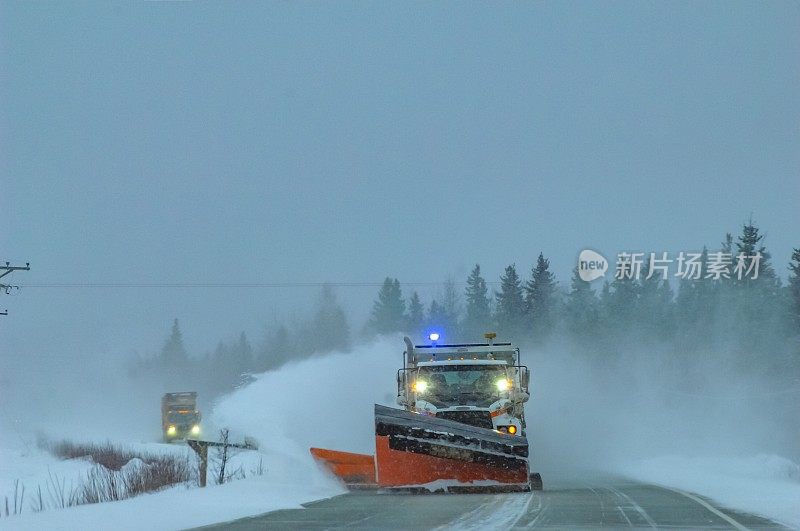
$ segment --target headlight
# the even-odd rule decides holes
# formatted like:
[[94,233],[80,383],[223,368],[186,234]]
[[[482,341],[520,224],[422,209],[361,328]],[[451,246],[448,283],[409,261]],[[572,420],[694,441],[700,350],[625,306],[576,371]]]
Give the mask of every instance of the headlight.
[[506,391],[512,388],[512,382],[509,380],[504,378],[499,380],[496,383],[497,389],[500,391]]
[[167,434],[169,435],[173,435],[177,433],[176,432],[177,430],[175,425],[170,425],[167,430]]
[[200,432],[200,426],[198,425],[194,425],[191,429],[191,434],[196,435],[198,435]]
[[516,434],[517,430],[516,426],[512,425],[511,425],[509,426],[508,427],[508,433],[514,435],[512,434]]
[[428,386],[427,382],[423,380],[416,380],[413,386],[414,391],[418,393],[424,393]]

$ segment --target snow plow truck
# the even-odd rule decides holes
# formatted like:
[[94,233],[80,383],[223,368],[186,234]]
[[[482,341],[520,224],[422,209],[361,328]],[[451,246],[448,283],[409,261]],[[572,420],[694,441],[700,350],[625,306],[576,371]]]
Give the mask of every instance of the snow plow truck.
[[315,448],[309,449],[314,457],[353,489],[376,488],[431,492],[507,492],[540,490],[543,484],[539,473],[530,473],[530,459],[525,420],[524,405],[530,398],[528,368],[520,363],[520,350],[510,343],[494,343],[494,333],[486,334],[487,343],[457,344],[438,344],[439,334],[429,335],[430,345],[416,345],[406,336],[402,367],[397,372],[397,403],[402,410],[375,404],[375,455],[370,455]]

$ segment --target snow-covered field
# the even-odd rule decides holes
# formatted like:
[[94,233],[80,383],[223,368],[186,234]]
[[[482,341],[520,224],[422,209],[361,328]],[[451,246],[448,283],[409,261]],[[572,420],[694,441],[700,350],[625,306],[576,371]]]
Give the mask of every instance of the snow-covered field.
[[[332,354],[287,365],[280,370],[258,375],[254,382],[222,398],[206,416],[208,431],[229,426],[234,441],[246,435],[258,439],[259,451],[238,453],[232,468],[242,467],[248,478],[202,489],[183,486],[119,502],[90,505],[33,513],[30,506],[38,484],[47,498],[47,484],[54,476],[67,484],[85,476],[93,464],[82,460],[62,461],[37,448],[34,435],[5,430],[0,433],[0,503],[7,495],[13,505],[14,482],[18,479],[26,488],[23,515],[0,519],[0,529],[179,529],[218,522],[284,508],[298,507],[301,503],[344,493],[342,486],[313,463],[307,448],[314,446],[369,453],[373,452],[373,403],[394,405],[395,371],[401,362],[402,338],[389,336],[349,353]],[[776,456],[732,457],[704,457],[697,451],[693,457],[637,457],[609,472],[706,496],[726,506],[766,516],[800,529],[800,468],[793,462]],[[551,414],[542,402],[555,393],[541,379],[550,377],[556,385],[555,376],[546,372],[534,373],[534,384],[541,389],[530,405],[545,415],[536,421],[550,426],[531,440],[541,448],[535,454],[541,462],[557,453],[543,451],[559,443],[545,438],[570,439],[570,427],[557,428],[570,421],[570,414],[558,409]],[[189,451],[184,447],[154,443],[135,443],[120,439],[113,442],[152,453]],[[572,455],[599,445],[594,441],[570,449]],[[584,429],[583,418],[576,414],[577,428]],[[87,442],[73,436],[74,442]],[[576,456],[564,455],[562,461]],[[263,473],[256,473],[260,463]]]

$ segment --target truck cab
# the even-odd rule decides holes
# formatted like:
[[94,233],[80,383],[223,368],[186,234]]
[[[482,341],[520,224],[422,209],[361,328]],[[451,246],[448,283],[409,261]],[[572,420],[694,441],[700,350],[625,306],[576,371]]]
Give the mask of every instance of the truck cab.
[[407,337],[403,368],[398,371],[398,391],[397,402],[407,410],[417,413],[452,420],[466,424],[491,429],[510,435],[525,435],[524,403],[530,398],[528,368],[520,364],[519,349],[508,343],[493,343],[494,334],[487,334],[488,343],[437,345],[435,341],[428,345],[414,345]]

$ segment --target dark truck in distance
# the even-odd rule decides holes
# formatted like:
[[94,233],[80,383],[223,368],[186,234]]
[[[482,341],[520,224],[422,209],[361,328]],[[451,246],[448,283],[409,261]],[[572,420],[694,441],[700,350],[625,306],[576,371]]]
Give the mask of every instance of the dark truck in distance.
[[163,395],[161,404],[162,420],[162,432],[164,442],[171,442],[177,440],[184,440],[190,436],[197,438],[201,432],[200,424],[201,415],[197,408],[197,392],[178,392],[176,393],[167,393]]

